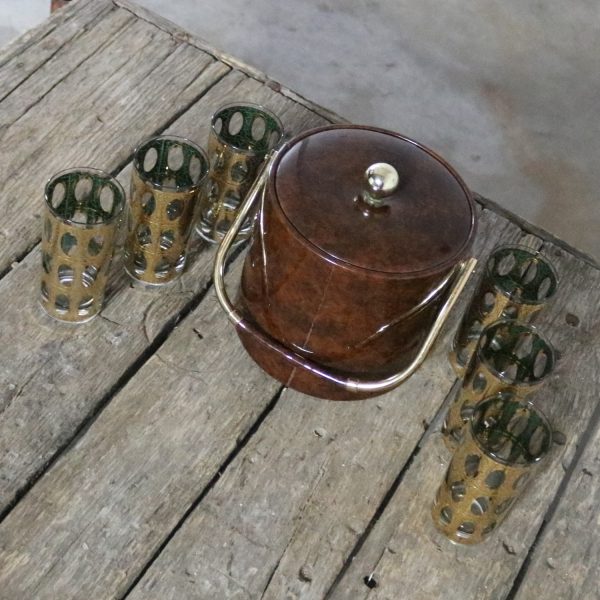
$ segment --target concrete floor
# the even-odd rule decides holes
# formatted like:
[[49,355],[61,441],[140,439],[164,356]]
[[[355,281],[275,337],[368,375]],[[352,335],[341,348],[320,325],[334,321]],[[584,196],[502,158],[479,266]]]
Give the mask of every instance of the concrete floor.
[[[595,0],[575,0],[567,5],[561,0],[443,0],[304,0],[286,3],[275,0],[229,0],[223,3],[206,0],[138,0],[142,4],[207,40],[211,44],[248,62],[294,90],[357,123],[377,125],[399,131],[429,145],[453,163],[473,189],[600,260],[600,146],[598,103],[600,96],[600,4]],[[48,12],[49,0],[0,0],[0,44],[44,18]]]

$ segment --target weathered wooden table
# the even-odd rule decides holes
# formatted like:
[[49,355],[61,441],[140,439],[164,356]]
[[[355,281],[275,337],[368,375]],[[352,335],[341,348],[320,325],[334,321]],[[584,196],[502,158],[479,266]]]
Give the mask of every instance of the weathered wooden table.
[[[336,599],[599,598],[600,437],[598,400],[600,271],[591,261],[480,198],[480,225],[475,251],[481,257],[500,240],[538,246],[554,261],[562,280],[559,293],[539,321],[562,355],[556,376],[538,393],[538,401],[567,439],[495,536],[479,547],[455,547],[438,534],[430,522],[430,504],[449,459],[437,432],[445,401],[455,384],[446,356],[456,314],[423,367],[399,389],[377,399],[355,403],[324,402],[284,389],[251,362],[214,299],[210,279],[214,250],[196,244],[192,264],[178,284],[157,294],[133,289],[116,263],[107,308],[93,323],[76,328],[51,322],[38,307],[40,214],[44,181],[53,173],[68,166],[89,165],[112,171],[127,185],[133,145],[141,139],[166,130],[206,143],[210,115],[218,105],[236,98],[263,103],[280,115],[290,134],[337,118],[125,0],[80,0],[4,50],[0,59],[0,182],[0,310],[0,596],[3,600],[259,598],[332,598]],[[239,277],[239,258],[231,267],[232,286]]]

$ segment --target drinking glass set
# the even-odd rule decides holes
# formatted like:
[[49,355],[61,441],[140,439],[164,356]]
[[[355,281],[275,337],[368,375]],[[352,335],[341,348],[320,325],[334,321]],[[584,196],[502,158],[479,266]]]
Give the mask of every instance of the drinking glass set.
[[[93,168],[70,169],[56,174],[46,183],[42,243],[41,305],[50,316],[64,322],[83,323],[93,319],[102,309],[108,274],[125,212],[127,225],[124,249],[124,268],[130,277],[144,286],[161,287],[178,279],[185,267],[190,236],[194,230],[206,242],[219,243],[227,233],[269,152],[280,143],[284,131],[278,118],[262,107],[245,103],[224,106],[212,116],[207,152],[188,139],[164,135],[144,141],[134,151],[129,202],[120,183],[108,174]],[[505,246],[495,249],[488,258],[482,278],[454,338],[449,360],[462,381],[442,427],[443,440],[453,454],[445,477],[435,497],[432,514],[435,526],[454,542],[472,544],[480,542],[499,525],[552,445],[552,428],[539,408],[527,398],[551,375],[557,358],[551,344],[531,322],[556,291],[558,278],[551,264],[537,251],[521,246]],[[234,241],[239,244],[249,238],[255,214],[250,213]]]
[[[145,286],[160,287],[177,279],[185,268],[188,247],[193,229],[209,243],[219,243],[231,225],[236,211],[270,150],[279,144],[283,134],[283,128],[278,118],[263,107],[245,103],[237,103],[221,107],[212,117],[207,152],[188,139],[165,135],[142,142],[134,151],[129,203],[126,211],[126,194],[119,182],[109,174],[93,168],[75,168],[55,174],[46,184],[42,242],[41,305],[48,314],[59,321],[82,323],[93,319],[102,309],[108,275],[124,213],[127,212],[127,231],[124,249],[124,268],[131,278]],[[249,216],[235,241],[239,244],[250,236],[253,214]]]
[[462,382],[446,416],[442,429],[443,441],[453,454],[445,478],[437,492],[432,510],[434,525],[453,542],[472,545],[481,542],[503,521],[533,473],[547,455],[552,444],[552,428],[543,413],[529,398],[552,373],[556,360],[556,354],[550,342],[531,322],[556,291],[558,279],[552,265],[537,251],[521,246],[503,246],[494,250],[488,258],[483,275],[455,336],[449,360]]

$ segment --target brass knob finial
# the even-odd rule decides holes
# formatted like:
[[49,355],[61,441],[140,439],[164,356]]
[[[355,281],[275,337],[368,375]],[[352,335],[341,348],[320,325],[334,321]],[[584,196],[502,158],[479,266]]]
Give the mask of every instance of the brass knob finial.
[[365,172],[364,177],[367,185],[363,193],[363,200],[372,206],[377,207],[382,206],[384,198],[393,194],[397,189],[399,182],[399,176],[397,170],[391,165],[387,163],[373,163]]

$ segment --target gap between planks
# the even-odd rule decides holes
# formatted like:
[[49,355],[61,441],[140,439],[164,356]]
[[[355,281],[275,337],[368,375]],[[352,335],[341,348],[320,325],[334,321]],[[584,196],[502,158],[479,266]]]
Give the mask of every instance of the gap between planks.
[[[194,306],[200,304],[203,298],[210,289],[211,282],[209,277],[203,292],[198,293],[181,309],[177,308],[170,317],[165,327],[157,334],[161,338],[153,343],[154,335],[149,337],[146,331],[147,343],[152,344],[134,364],[121,377],[116,385],[99,399],[100,406],[92,411],[90,416],[85,415],[83,424],[70,433],[68,439],[54,450],[52,456],[41,467],[36,469],[33,478],[29,478],[26,489],[30,490],[41,476],[55,463],[76,440],[80,438],[110,402],[115,393],[127,383],[151,355],[155,354],[161,339],[165,341],[183,316],[194,310]],[[275,105],[283,104],[279,108],[283,121],[295,132],[307,127],[307,121],[312,123],[315,119],[308,116],[308,112],[289,99],[285,99],[281,96],[282,102],[277,99],[278,95],[270,89],[255,82],[242,73],[229,71],[230,78],[225,80],[225,84],[213,91],[218,82],[203,91],[203,95],[210,92],[213,97],[210,102],[215,103],[216,97],[222,94],[229,96],[236,94],[236,90],[242,87],[241,94],[259,98],[263,102]],[[205,113],[207,109],[202,107],[197,110],[189,111],[191,116],[181,119],[187,123],[195,118],[192,113]],[[173,122],[172,118],[162,128],[169,129],[171,125],[181,128],[183,124]],[[22,488],[17,495],[17,500],[9,502],[13,508],[17,503],[19,498],[23,498],[25,492]],[[99,318],[112,322],[103,311]],[[3,517],[7,516],[11,507],[3,512]],[[121,176],[127,175],[127,166]],[[230,260],[235,260],[235,252]],[[220,80],[225,79],[225,74]]]
[[401,469],[398,475],[387,492],[364,531],[359,538],[336,577],[324,596],[324,600],[328,600],[358,554],[372,531],[379,521],[388,505],[399,488],[406,474],[410,468],[425,442],[432,434],[436,428],[436,424],[441,424],[446,414],[448,407],[455,396],[460,381],[456,379],[431,422],[427,424],[413,451]]
[[[330,122],[342,119],[336,115],[314,105],[279,86],[275,86],[266,76],[260,76],[249,67],[243,66],[249,70],[243,73],[270,87],[273,91],[298,103],[308,110]],[[91,54],[77,64],[66,73],[28,107],[17,119],[18,120],[45,97],[79,67],[94,56],[99,50],[109,45],[119,31],[127,27],[131,22],[127,21],[120,29],[114,32],[112,36]],[[169,27],[158,23],[151,18],[151,14],[128,3],[123,3],[113,0],[112,5],[123,9],[139,19],[147,22],[159,29],[173,35],[174,25]],[[210,89],[231,72],[224,74],[179,111],[167,122],[155,130],[154,135],[158,134],[174,122],[204,96]],[[195,44],[190,42],[189,36],[177,35],[176,39],[198,49],[218,61],[227,64],[239,71],[240,64],[229,63],[220,56],[218,52],[213,53],[201,43]],[[24,250],[17,255],[0,273],[0,279],[7,275],[12,269],[26,258],[35,248],[39,241],[39,237]],[[118,174],[131,160],[131,154],[112,171],[113,175]],[[69,44],[87,32],[84,31],[70,39]],[[38,67],[37,71],[53,57],[50,57]],[[59,52],[63,49],[64,45],[56,51]],[[69,10],[74,10],[74,7],[69,7]],[[163,57],[163,62],[169,57]]]
[[584,433],[576,446],[575,451],[570,459],[568,467],[554,499],[546,512],[542,523],[532,544],[529,549],[520,569],[505,600],[514,600],[529,570],[533,556],[540,541],[548,525],[552,520],[563,498],[566,494],[567,489],[575,474],[581,458],[586,450],[589,442],[593,437],[600,424],[600,402],[596,407],[594,412]]
[[[87,32],[89,27],[95,23],[95,21],[100,20],[107,16],[112,11],[108,3],[106,6],[100,9],[93,17],[91,21],[82,23],[84,29],[75,31],[71,36],[64,40],[61,45],[57,46],[55,50],[49,53],[46,57],[21,79],[15,82],[13,87],[5,91],[0,98],[0,102],[3,101],[22,85],[42,69],[43,67],[60,53],[66,45],[71,43],[79,38]],[[52,27],[47,31],[45,35],[31,43],[21,48],[20,52],[8,58],[4,63],[0,64],[0,68],[2,68],[24,51],[31,47],[36,43],[40,43],[47,37],[56,31],[56,27]],[[80,14],[81,9],[76,12],[70,11],[70,17],[63,20],[61,25],[66,25],[71,21],[75,21]]]
[[[208,87],[198,94],[184,107],[175,113],[173,117],[166,121],[150,135],[146,137],[152,137],[159,135],[170,127],[197,103],[214,87],[232,72],[228,71],[216,78]],[[13,261],[4,269],[0,273],[0,280],[3,278],[19,264],[25,260],[29,254],[33,252],[40,243],[41,237],[38,236],[25,250],[15,257]],[[132,163],[133,157],[133,153],[131,153],[115,168],[110,172],[111,176],[116,178]],[[56,83],[57,85],[74,71],[70,71],[66,76]],[[28,110],[37,104],[39,100],[27,109]],[[163,59],[165,60],[171,55],[168,55]],[[81,66],[84,61],[77,66]],[[210,68],[210,64],[205,68]]]
[[[5,194],[15,194],[20,183],[13,173],[30,172],[32,176],[25,180],[26,198],[38,198],[48,175],[73,162],[101,161],[107,163],[104,170],[109,170],[129,152],[127,147],[140,140],[134,138],[136,131],[146,131],[170,114],[167,110],[158,111],[162,98],[171,99],[171,111],[189,108],[198,97],[198,92],[206,93],[230,68],[187,44],[178,43],[165,33],[119,8],[102,21],[79,41],[66,46],[65,51],[1,105],[19,117],[5,131],[3,141],[5,150],[2,156],[2,178],[6,181]],[[2,271],[6,268],[39,238],[37,223],[39,216],[36,210],[21,211],[14,206],[8,212],[4,230],[0,235],[7,242],[2,248]],[[23,98],[23,105],[31,104],[37,107],[24,113],[18,103]],[[83,104],[88,107],[77,120],[77,109]],[[77,59],[79,52],[86,55],[85,66]],[[95,119],[94,111],[99,111],[107,120]],[[140,65],[131,62],[142,52]],[[130,66],[120,77],[118,67]],[[118,31],[111,32],[107,22],[111,22]],[[72,62],[80,63],[78,68],[72,69]],[[87,135],[88,145],[81,134]],[[123,139],[118,143],[121,130]]]
[[[325,486],[333,492],[328,497],[327,504],[338,505],[338,509],[332,509],[335,514],[323,517],[324,521],[313,522],[316,514],[325,509],[316,508],[323,499],[323,489],[314,499],[314,505],[312,492],[305,492],[304,488],[298,489],[294,492],[298,496],[293,502],[299,501],[298,508],[294,508],[292,512],[276,503],[270,510],[274,510],[272,520],[266,521],[261,520],[260,531],[253,527],[242,518],[238,521],[236,516],[238,510],[235,502],[243,500],[243,504],[249,511],[260,510],[264,502],[262,486],[256,491],[257,497],[252,491],[247,492],[246,487],[236,487],[236,472],[244,471],[244,460],[238,460],[233,473],[229,473],[220,481],[215,493],[210,496],[204,504],[204,508],[192,517],[181,533],[174,541],[173,546],[166,550],[164,557],[138,587],[133,597],[138,598],[160,597],[167,589],[178,590],[178,586],[184,586],[185,582],[173,575],[174,570],[178,573],[181,569],[176,566],[180,556],[185,558],[199,572],[194,572],[194,580],[207,586],[214,583],[218,587],[210,589],[214,597],[225,597],[225,591],[212,579],[227,578],[227,573],[218,572],[217,565],[222,564],[227,550],[217,548],[218,543],[214,541],[215,547],[211,547],[206,555],[200,548],[204,546],[204,542],[209,543],[213,540],[217,521],[223,527],[226,522],[228,531],[231,530],[236,538],[242,537],[248,540],[248,544],[243,539],[239,542],[241,548],[236,544],[237,556],[234,569],[241,577],[241,581],[232,580],[235,585],[257,598],[262,594],[269,598],[282,597],[283,591],[273,591],[277,586],[281,586],[283,581],[288,581],[291,587],[298,578],[298,564],[290,560],[290,553],[294,556],[299,553],[309,556],[308,560],[312,561],[318,551],[312,542],[312,534],[308,535],[306,531],[319,532],[323,526],[327,530],[326,522],[331,524],[337,523],[339,528],[344,529],[344,538],[348,538],[348,531],[352,531],[352,537],[347,546],[346,539],[341,546],[336,546],[335,557],[343,553],[341,565],[335,565],[335,570],[325,572],[322,565],[331,561],[337,564],[337,558],[328,557],[326,552],[319,563],[322,573],[315,572],[311,580],[311,593],[316,595],[310,597],[322,597],[321,588],[324,594],[332,582],[324,577],[333,579],[343,565],[348,555],[356,545],[357,539],[368,525],[373,516],[373,511],[368,506],[363,509],[361,505],[356,507],[356,512],[346,512],[340,523],[337,519],[342,514],[334,511],[339,509],[340,498],[334,494],[333,489],[339,490],[345,486],[336,479],[337,475],[344,476],[340,473],[327,478]],[[307,416],[304,412],[310,413],[311,418],[330,420],[329,426],[334,422],[344,430],[342,414],[366,417],[369,406],[369,402],[354,404],[340,403],[345,406],[336,408],[334,403],[320,403],[313,414],[311,407],[314,400],[302,397],[298,393],[291,392],[288,403],[297,404],[296,409],[293,406],[274,411],[277,413],[263,428],[267,427],[267,431],[277,431],[282,435],[297,436],[299,432],[295,431],[295,426],[288,422],[286,414],[289,410],[298,410],[300,414],[295,414],[296,420]],[[524,236],[520,229],[500,217],[495,216],[493,211],[481,211],[486,214],[484,219],[488,224],[482,227],[484,231],[489,228],[489,222],[493,221],[492,231],[496,235],[503,233],[517,238],[523,242],[531,242],[528,236]],[[265,536],[265,531],[270,531],[273,538],[273,547],[269,546],[264,548],[260,546],[262,552],[266,555],[264,559],[260,558],[256,559],[260,562],[260,569],[252,569],[256,573],[250,580],[247,576],[247,570],[252,567],[258,567],[259,563],[250,561],[250,565],[241,557],[253,554],[248,545],[260,543],[252,540],[257,535],[262,541]],[[394,462],[393,471],[385,470],[390,476],[385,475],[385,483],[381,486],[379,474],[369,485],[369,490],[361,490],[369,496],[376,493],[374,500],[374,511],[378,506],[396,477],[396,466]],[[404,464],[414,451],[417,442],[423,439],[423,431],[416,431],[417,422],[409,428],[415,433],[410,435],[410,447],[405,445],[406,452],[402,449],[401,456],[395,456]],[[267,479],[271,478],[271,484],[263,493],[269,497],[278,494],[276,480],[278,480],[277,469],[270,463],[271,475],[263,475]],[[446,371],[445,351],[438,345],[435,360],[442,366],[441,371]],[[416,375],[411,385],[422,386],[424,377],[428,380],[432,378],[434,374],[426,369],[425,374]],[[351,455],[345,455],[342,451],[339,461],[352,462],[349,456],[353,456],[357,449],[346,448],[344,452],[349,451]],[[382,436],[384,446],[392,446],[393,431],[389,430],[386,436]],[[317,473],[317,480],[307,479],[301,479],[309,488],[318,487],[319,478]],[[493,242],[490,238],[482,233],[477,244],[481,252],[481,245]],[[285,455],[295,456],[299,449],[298,443],[290,444],[294,449],[285,450]],[[432,408],[431,414],[435,416],[446,394],[444,393]],[[347,527],[343,525],[345,518],[350,518],[351,513],[353,522],[351,529],[347,531]],[[257,448],[249,448],[250,458],[256,455],[263,456]],[[307,534],[311,539],[310,543],[299,543],[296,538],[305,539]],[[332,441],[340,437],[340,432],[334,428],[335,432],[331,434]],[[220,506],[218,515],[212,515],[211,506]],[[289,521],[289,528],[277,534],[277,530],[287,526],[280,523]],[[227,518],[231,509],[235,514],[232,522]],[[225,500],[231,496],[238,499],[229,506],[229,500]],[[374,422],[368,421],[374,432],[378,430]],[[300,500],[304,493],[309,493],[308,499]],[[382,460],[381,455],[377,453],[377,457],[370,455],[378,461]],[[368,463],[363,469],[374,468],[373,464]],[[302,527],[297,530],[294,523],[302,523]],[[317,460],[315,455],[308,462],[312,464]],[[292,595],[300,590],[287,589]],[[362,497],[359,490],[355,488],[354,493]],[[451,387],[454,378],[448,381],[448,387]],[[298,585],[308,585],[301,582],[307,579],[300,579]],[[314,449],[308,452],[310,457],[312,451],[321,452],[321,450]],[[236,491],[240,491],[240,497],[234,496]],[[353,424],[350,430],[357,434]],[[228,507],[221,506],[221,502],[226,502]],[[330,465],[333,474],[337,470]],[[264,433],[265,439],[269,437],[269,433]],[[365,513],[359,518],[356,513]],[[444,355],[440,363],[440,352]],[[176,591],[180,596],[184,591]],[[430,418],[429,408],[426,417]],[[228,542],[233,543],[231,539],[225,538]],[[312,429],[309,425],[303,429]],[[287,466],[287,459],[282,459]],[[338,409],[344,413],[337,414]],[[267,452],[268,446],[262,449]],[[210,531],[207,535],[206,531],[207,527]],[[294,412],[291,420],[294,421]],[[431,423],[436,423],[434,418]],[[292,430],[287,430],[288,425]],[[290,497],[293,492],[289,491]],[[246,522],[244,526],[239,525]],[[422,426],[419,420],[418,425]]]
[[[414,473],[407,489],[396,498],[384,527],[380,527],[351,566],[351,571],[334,590],[333,598],[363,598],[370,594],[361,578],[376,570],[386,583],[372,592],[374,598],[385,597],[398,585],[397,593],[406,592],[415,574],[415,562],[419,556],[429,556],[418,568],[437,575],[425,581],[419,597],[442,592],[439,582],[443,574],[448,598],[482,593],[482,584],[497,594],[502,587],[502,599],[509,592],[526,555],[539,535],[542,519],[551,520],[556,504],[560,503],[579,454],[578,445],[584,448],[598,419],[598,406],[593,400],[594,376],[584,386],[574,374],[583,354],[588,356],[586,373],[594,373],[594,360],[598,361],[597,351],[591,351],[582,336],[589,338],[597,331],[598,312],[594,305],[586,303],[584,291],[589,288],[588,296],[599,284],[598,272],[551,242],[545,242],[542,251],[559,262],[564,281],[561,289],[541,320],[544,328],[550,330],[561,351],[568,349],[553,381],[545,384],[543,397],[538,399],[553,422],[568,434],[567,450],[556,448],[544,474],[536,478],[537,485],[528,490],[500,532],[487,542],[477,581],[473,565],[477,560],[468,547],[455,549],[433,530],[427,510],[418,506],[419,497],[411,498],[410,491],[424,488],[422,477],[417,483],[418,471]],[[482,582],[479,588],[466,589],[462,586],[476,584],[490,568],[484,555],[498,556],[493,568],[499,568],[505,558],[516,565],[508,572],[510,564],[504,565],[501,573]],[[430,468],[436,460],[436,447],[441,445],[437,439],[427,444],[428,455],[418,461],[421,468]],[[576,332],[564,317],[574,308],[582,311],[584,331]],[[465,565],[474,573],[470,579],[465,572],[449,586],[450,568],[466,570]],[[534,515],[536,523],[532,523],[528,532],[517,528],[526,519],[528,514]],[[430,474],[432,490],[424,499],[427,506],[438,482]],[[589,428],[576,427],[577,414],[586,419]],[[557,482],[545,493],[539,488],[550,485],[548,477]],[[437,545],[441,554],[437,554],[432,544]],[[544,508],[534,512],[542,501]],[[574,267],[579,262],[580,272]],[[590,274],[594,280],[588,284]]]
[[198,36],[183,29],[174,23],[136,3],[129,0],[112,0],[114,4],[150,23],[173,36],[176,40],[181,40],[210,55],[217,60],[228,65],[233,69],[243,72],[250,77],[268,86],[274,91],[287,97],[317,115],[331,122],[342,123],[349,123],[346,119],[325,107],[315,103],[298,93],[270,78],[267,74],[227,53],[216,48]]
[[[513,229],[516,229],[514,228],[516,227],[512,226]],[[521,234],[520,231],[517,233]],[[498,233],[497,231],[496,233]]]
[[198,496],[184,513],[174,528],[165,537],[157,549],[141,569],[125,592],[116,599],[119,600],[125,600],[130,594],[159,557],[170,542],[207,495],[214,487],[220,478],[229,466],[246,446],[259,429],[262,424],[271,413],[279,401],[285,388],[281,386],[268,404],[258,416],[256,420],[248,431],[237,443],[235,447],[219,467],[213,477],[202,490]]
[[24,32],[23,34],[16,38],[0,49],[0,69],[31,47],[43,41],[56,30],[59,26],[67,24],[75,19],[88,7],[98,8],[102,9],[101,4],[103,1],[109,7],[108,0],[80,0],[76,8],[74,3],[64,9],[65,10],[49,14],[47,18],[36,26]]
[[[92,412],[85,417],[69,439],[60,447],[56,451],[53,456],[36,471],[32,475],[17,493],[14,498],[0,514],[0,524],[8,516],[13,509],[29,492],[40,478],[82,437],[98,418],[115,395],[119,393],[125,386],[148,361],[164,344],[177,325],[196,309],[207,295],[212,286],[212,278],[206,284],[202,290],[194,297],[177,313],[168,320],[146,348],[125,371],[94,408]],[[228,263],[229,264],[236,257],[232,257]],[[101,313],[98,318],[104,318]]]
[[[26,116],[28,112],[41,102],[56,88],[62,83],[78,69],[91,59],[98,53],[102,51],[112,44],[115,39],[126,29],[136,21],[132,18],[124,20],[124,23],[111,30],[110,36],[94,49],[92,53],[86,55],[78,62],[73,62],[69,63],[69,69],[59,78],[52,83],[45,91],[29,104],[21,109],[23,110],[9,123],[2,123],[1,129],[7,129],[14,125],[22,118]],[[52,60],[68,48],[66,45],[62,45],[53,55],[49,57],[33,72],[0,101],[3,102],[14,92],[20,89],[22,85],[27,83],[30,79]],[[67,42],[69,44],[84,40],[91,31],[85,28]],[[109,16],[108,10],[105,16]],[[165,61],[169,55],[164,57]]]

